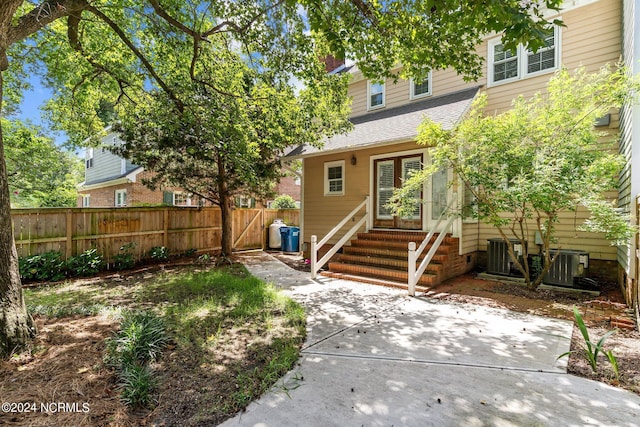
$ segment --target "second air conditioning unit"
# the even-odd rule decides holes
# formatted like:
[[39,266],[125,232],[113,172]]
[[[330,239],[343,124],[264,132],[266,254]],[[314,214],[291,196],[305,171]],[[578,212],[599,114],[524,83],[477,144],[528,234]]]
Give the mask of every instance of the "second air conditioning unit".
[[[557,256],[548,273],[544,276],[543,283],[551,285],[570,287],[577,287],[576,279],[581,279],[586,277],[589,265],[589,256],[588,252],[576,250],[564,250],[563,248]],[[559,252],[556,250],[551,250],[551,256],[552,258]]]

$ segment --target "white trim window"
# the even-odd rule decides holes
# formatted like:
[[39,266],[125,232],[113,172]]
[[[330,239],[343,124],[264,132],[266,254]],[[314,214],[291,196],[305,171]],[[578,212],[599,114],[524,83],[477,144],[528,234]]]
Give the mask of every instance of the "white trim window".
[[121,189],[119,190],[115,190],[115,206],[118,207],[123,207],[127,206],[127,190],[125,189]]
[[190,206],[191,204],[191,200],[190,195],[185,193],[179,192],[173,192],[173,205],[176,206]]
[[345,177],[345,161],[343,160],[338,161],[328,162],[324,163],[324,191],[325,195],[344,195]]
[[374,82],[368,81],[367,88],[367,109],[371,110],[385,107],[385,82]]
[[499,39],[490,40],[488,44],[488,85],[491,86],[506,83],[555,71],[559,67],[560,59],[560,27],[554,26],[553,31],[549,32],[545,38],[544,42],[544,46],[534,53],[525,46],[519,45],[515,51],[511,50],[506,50]]
[[89,207],[90,205],[90,195],[82,195],[82,207]]
[[93,167],[94,149],[92,148],[87,148],[86,153],[85,165],[86,169],[94,168]]
[[430,70],[428,74],[421,82],[417,82],[412,78],[410,81],[410,100],[419,99],[428,96],[432,95],[432,74]]

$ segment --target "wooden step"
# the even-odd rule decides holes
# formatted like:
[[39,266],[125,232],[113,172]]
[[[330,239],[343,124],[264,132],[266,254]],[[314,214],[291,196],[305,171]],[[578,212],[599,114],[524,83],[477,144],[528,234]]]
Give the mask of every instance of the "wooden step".
[[[408,245],[406,242],[398,241],[383,241],[373,240],[360,239],[356,240],[351,240],[351,247],[376,248],[384,248],[396,251],[401,251],[408,252]],[[437,252],[446,254],[447,253],[458,251],[457,244],[449,243],[446,238],[439,247]],[[428,251],[431,246],[430,243],[424,251]]]
[[[406,283],[408,282],[408,271],[366,265],[352,264],[348,264],[341,262],[329,262],[329,271],[337,273],[344,273],[359,276],[374,277],[397,282]],[[426,273],[419,278],[418,284],[425,286],[429,286],[436,283],[438,277],[434,274]]]

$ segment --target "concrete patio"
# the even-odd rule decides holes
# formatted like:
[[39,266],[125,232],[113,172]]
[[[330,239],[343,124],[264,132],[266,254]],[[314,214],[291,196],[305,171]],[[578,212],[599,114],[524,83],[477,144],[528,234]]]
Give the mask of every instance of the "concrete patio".
[[326,278],[312,281],[308,274],[294,270],[265,253],[244,254],[241,260],[253,274],[275,285],[305,306],[308,314],[308,334],[299,364],[260,399],[249,406],[247,411],[222,424],[226,426],[460,426],[557,426],[607,425],[628,426],[640,425],[640,396],[596,382],[566,374],[566,359],[556,360],[557,356],[568,350],[572,327],[570,322],[468,304],[456,304],[422,297],[412,298],[406,296],[406,292],[382,287]]

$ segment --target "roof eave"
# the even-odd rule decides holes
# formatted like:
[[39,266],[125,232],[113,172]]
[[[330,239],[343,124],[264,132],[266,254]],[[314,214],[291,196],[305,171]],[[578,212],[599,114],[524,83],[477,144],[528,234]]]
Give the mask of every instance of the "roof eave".
[[334,149],[317,151],[312,153],[289,156],[285,156],[284,159],[289,160],[295,160],[342,153],[345,152],[351,152],[355,150],[361,150],[407,143],[416,141],[417,135],[384,141],[379,141],[374,143],[343,147]]

